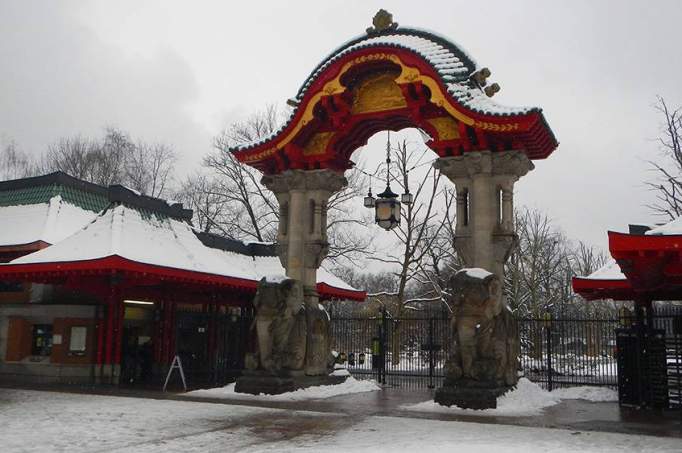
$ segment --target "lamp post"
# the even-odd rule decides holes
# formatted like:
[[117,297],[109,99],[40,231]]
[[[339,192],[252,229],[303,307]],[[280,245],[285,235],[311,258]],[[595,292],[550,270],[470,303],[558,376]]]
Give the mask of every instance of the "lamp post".
[[386,189],[382,192],[378,194],[376,199],[372,194],[371,187],[371,176],[370,179],[370,188],[367,195],[364,199],[364,206],[368,208],[375,208],[375,222],[382,228],[389,231],[400,225],[401,215],[401,202],[407,205],[413,203],[413,196],[406,187],[406,193],[401,195],[401,200],[398,200],[398,194],[394,193],[390,186],[390,132],[388,132],[386,152],[386,163],[387,167],[386,178]]

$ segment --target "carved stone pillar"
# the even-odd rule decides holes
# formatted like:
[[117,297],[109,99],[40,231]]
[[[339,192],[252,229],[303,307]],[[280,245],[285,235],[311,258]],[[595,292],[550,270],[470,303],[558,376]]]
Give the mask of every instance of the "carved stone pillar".
[[331,352],[329,338],[329,318],[325,310],[318,305],[319,297],[316,289],[317,271],[329,248],[327,236],[327,207],[330,196],[348,185],[344,175],[331,170],[289,170],[278,175],[264,176],[262,182],[266,187],[275,193],[280,205],[280,225],[278,231],[278,251],[280,260],[286,271],[287,277],[303,282],[307,338],[306,345],[305,374],[309,376],[327,375]]
[[457,186],[457,220],[455,234],[455,246],[465,266],[482,268],[493,274],[460,270],[451,281],[453,304],[457,309],[454,318],[456,327],[451,353],[447,360],[444,385],[436,392],[435,401],[443,405],[477,409],[494,408],[498,398],[517,383],[519,344],[518,335],[501,289],[504,281],[504,265],[517,239],[513,226],[513,187],[515,182],[535,167],[525,154],[517,151],[499,152],[481,151],[437,160],[435,166]]
[[332,194],[347,186],[347,179],[341,174],[331,170],[289,170],[280,174],[263,176],[262,183],[276,195],[280,206],[280,222],[278,232],[278,251],[280,260],[290,278],[302,281],[307,292],[315,291],[317,270],[328,252],[327,229],[327,203]]
[[504,265],[516,240],[513,228],[513,187],[515,182],[535,167],[523,152],[517,151],[496,152],[482,151],[466,153],[460,156],[441,158],[436,161],[435,166],[456,185],[457,195],[457,219],[455,235],[455,246],[466,267],[479,267],[489,270],[502,279],[504,275]]

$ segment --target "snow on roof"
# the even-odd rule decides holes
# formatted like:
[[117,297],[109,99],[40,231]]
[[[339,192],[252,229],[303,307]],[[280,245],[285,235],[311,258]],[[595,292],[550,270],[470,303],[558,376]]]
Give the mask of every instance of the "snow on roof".
[[[10,264],[33,264],[92,260],[115,256],[141,263],[223,276],[258,281],[264,276],[283,275],[285,272],[277,256],[253,256],[206,246],[201,242],[189,224],[166,216],[159,216],[119,204],[114,205],[100,213],[93,222],[89,223],[70,236],[49,247],[14,260]],[[323,283],[336,288],[357,291],[341,280],[322,269],[318,273],[318,282]]]
[[682,235],[682,217],[678,217],[678,218],[666,224],[659,226],[655,227],[651,229],[644,234],[649,235]]
[[[469,76],[477,70],[477,64],[461,47],[450,40],[431,32],[414,28],[400,28],[378,35],[362,35],[347,42],[327,56],[311,73],[301,87],[295,97],[300,103],[307,93],[308,89],[322,72],[335,62],[354,51],[367,48],[388,46],[405,49],[416,53],[426,60],[439,75],[449,94],[463,106],[475,112],[490,115],[500,116],[519,115],[542,110],[537,107],[512,107],[499,104],[486,95],[483,90],[468,83]],[[295,115],[295,108],[282,126],[271,134],[256,141],[235,146],[234,151],[244,150],[257,146],[274,138],[284,130]]]
[[61,195],[55,195],[46,203],[29,204],[0,207],[0,246],[22,245],[42,241],[50,244],[54,244],[71,235],[96,218],[96,213],[74,205],[63,200]]
[[615,260],[611,260],[611,261],[596,271],[589,275],[581,278],[591,280],[626,280],[625,276],[618,265]]

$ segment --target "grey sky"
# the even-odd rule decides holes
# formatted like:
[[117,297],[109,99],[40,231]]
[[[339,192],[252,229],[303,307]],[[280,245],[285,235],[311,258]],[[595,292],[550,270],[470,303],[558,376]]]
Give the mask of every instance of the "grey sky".
[[380,6],[390,10],[400,24],[432,29],[460,44],[481,64],[490,67],[502,90],[495,99],[509,105],[540,105],[561,143],[558,150],[518,184],[518,202],[546,210],[569,235],[605,247],[607,229],[623,229],[629,221],[654,221],[645,205],[652,198],[641,182],[649,176],[645,160],[659,155],[654,141],[661,121],[653,107],[658,94],[675,106],[682,105],[680,33],[676,31],[682,21],[682,2],[676,1],[518,1],[414,1],[206,2],[136,1],[44,2],[0,0],[0,138],[13,139],[27,152],[39,153],[59,137],[74,134],[97,135],[105,125],[114,125],[146,140],[171,142],[183,156],[183,168],[195,167],[210,148],[211,137],[226,123],[270,103],[290,98],[310,71],[325,55],[346,40],[364,31]]

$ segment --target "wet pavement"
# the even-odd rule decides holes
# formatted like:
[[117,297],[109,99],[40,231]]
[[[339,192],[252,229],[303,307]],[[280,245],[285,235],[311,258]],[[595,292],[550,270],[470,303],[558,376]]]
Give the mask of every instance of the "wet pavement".
[[[385,416],[519,426],[566,429],[578,432],[591,431],[646,435],[682,438],[682,411],[664,411],[624,408],[613,402],[591,402],[583,400],[565,400],[558,404],[545,409],[542,415],[521,417],[517,416],[498,416],[420,412],[401,409],[402,406],[433,400],[433,390],[408,390],[397,388],[385,388],[380,391],[337,396],[331,398],[301,401],[272,401],[195,397],[178,393],[164,393],[153,390],[123,389],[108,387],[94,387],[47,385],[20,385],[0,384],[5,387],[114,396],[120,396],[166,400],[193,401],[208,403],[319,412],[346,415],[353,419],[371,416]],[[282,420],[282,433],[286,434],[287,420]]]

